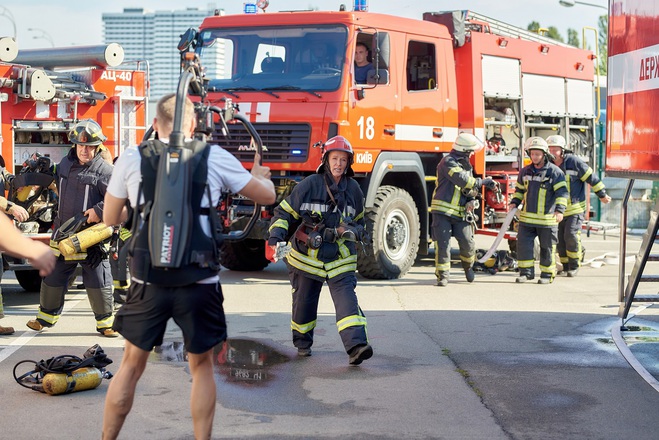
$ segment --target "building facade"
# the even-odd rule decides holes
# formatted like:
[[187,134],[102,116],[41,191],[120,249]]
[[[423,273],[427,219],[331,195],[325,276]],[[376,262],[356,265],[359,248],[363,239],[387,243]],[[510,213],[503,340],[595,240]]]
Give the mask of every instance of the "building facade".
[[[149,102],[154,103],[163,95],[176,91],[180,74],[180,54],[177,48],[181,35],[190,27],[197,29],[204,18],[214,14],[215,10],[211,3],[207,10],[194,8],[172,11],[151,11],[141,8],[126,8],[120,13],[102,13],[104,44],[118,43],[123,47],[126,62],[139,61],[147,61],[149,66],[150,86]],[[222,69],[222,46],[218,45],[205,49],[204,66],[210,75]]]

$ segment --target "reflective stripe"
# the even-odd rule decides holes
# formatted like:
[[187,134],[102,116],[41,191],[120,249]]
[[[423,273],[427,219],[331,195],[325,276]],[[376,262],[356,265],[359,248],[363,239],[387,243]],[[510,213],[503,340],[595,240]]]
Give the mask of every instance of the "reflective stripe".
[[365,327],[367,325],[366,318],[362,316],[358,315],[351,315],[344,318],[337,322],[337,326],[339,333],[349,327],[364,326]]
[[52,325],[56,324],[58,322],[60,315],[54,315],[48,314],[40,310],[37,314],[35,318],[40,319]]
[[102,329],[111,328],[113,324],[114,320],[114,315],[109,317],[101,320],[97,320],[96,323],[97,329]]
[[534,264],[534,260],[518,260],[518,267],[521,268],[533,268]]
[[316,326],[317,321],[313,319],[313,321],[303,324],[298,324],[293,321],[291,321],[291,329],[300,333],[305,334],[314,329]]
[[288,231],[289,226],[287,221],[283,219],[277,219],[269,228],[269,232],[276,228],[281,228],[287,231]]
[[475,260],[475,256],[465,257],[461,255],[460,256],[460,260],[463,262],[469,263],[473,263]]
[[445,272],[449,271],[450,267],[450,262],[446,263],[442,263],[436,264],[436,270],[441,272]]
[[279,206],[285,211],[295,218],[296,220],[300,219],[300,215],[294,210],[286,200],[283,200],[280,204]]
[[585,212],[586,207],[586,203],[585,201],[574,204],[569,204],[564,214],[566,216],[568,216],[578,214]]
[[[314,203],[305,202],[300,205],[300,211],[308,211],[312,212],[325,213],[330,211],[330,205],[326,204]],[[283,208],[288,211],[285,207]],[[283,204],[285,202],[282,202],[282,206]]]

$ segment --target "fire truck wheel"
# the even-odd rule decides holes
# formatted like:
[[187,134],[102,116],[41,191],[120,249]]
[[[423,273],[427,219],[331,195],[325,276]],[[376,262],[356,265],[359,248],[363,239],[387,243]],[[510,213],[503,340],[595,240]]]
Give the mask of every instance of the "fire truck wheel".
[[221,265],[228,269],[239,271],[259,271],[268,266],[269,262],[265,256],[265,241],[256,239],[247,239],[237,242],[233,242],[225,241],[222,246],[221,251]]
[[393,279],[403,277],[414,263],[418,252],[420,229],[418,210],[414,201],[410,194],[404,190],[393,186],[382,186],[378,190],[373,207],[366,210],[366,227],[372,240],[358,256],[358,271],[364,277],[374,279]]
[[25,291],[30,292],[36,292],[40,291],[41,283],[42,279],[39,274],[38,270],[21,270],[19,271],[15,271],[15,275],[17,280],[19,284]]

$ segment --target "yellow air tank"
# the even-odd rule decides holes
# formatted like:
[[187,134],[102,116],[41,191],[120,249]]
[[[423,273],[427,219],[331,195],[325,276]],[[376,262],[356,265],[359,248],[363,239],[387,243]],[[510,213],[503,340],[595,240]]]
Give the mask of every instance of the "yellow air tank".
[[98,369],[93,367],[87,367],[74,370],[70,375],[63,373],[49,373],[44,376],[42,380],[43,391],[50,395],[56,395],[80,391],[93,389],[99,386],[102,380],[103,376],[102,372]]
[[58,247],[61,253],[66,257],[83,252],[90,247],[110,237],[113,232],[113,228],[102,223],[98,223],[59,242]]

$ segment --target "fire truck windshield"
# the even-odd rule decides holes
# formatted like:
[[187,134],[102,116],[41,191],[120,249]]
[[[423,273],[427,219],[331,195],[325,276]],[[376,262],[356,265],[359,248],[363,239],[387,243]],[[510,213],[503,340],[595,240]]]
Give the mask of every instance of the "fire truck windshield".
[[347,42],[347,30],[346,26],[332,26],[224,28],[216,29],[205,29],[202,34],[205,42],[201,57],[201,61],[206,70],[210,91],[248,91],[252,90],[291,91],[333,91],[339,87],[344,73]]

